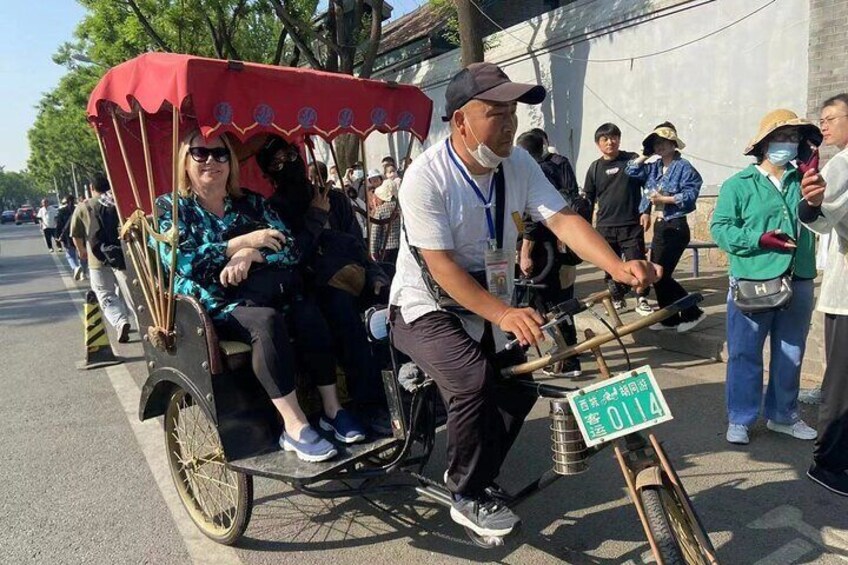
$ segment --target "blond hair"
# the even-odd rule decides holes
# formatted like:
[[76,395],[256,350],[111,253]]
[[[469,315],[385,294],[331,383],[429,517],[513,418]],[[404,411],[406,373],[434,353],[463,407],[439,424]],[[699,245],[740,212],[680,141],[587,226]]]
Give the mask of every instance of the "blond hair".
[[[178,192],[181,197],[189,197],[192,193],[192,189],[186,166],[192,141],[201,134],[200,129],[194,129],[183,138],[178,151],[178,162],[183,168],[181,173],[178,177]],[[219,138],[227,149],[229,154],[229,172],[226,187],[228,194],[232,197],[241,197],[243,194],[239,184],[239,166],[237,156],[230,142],[224,133]]]

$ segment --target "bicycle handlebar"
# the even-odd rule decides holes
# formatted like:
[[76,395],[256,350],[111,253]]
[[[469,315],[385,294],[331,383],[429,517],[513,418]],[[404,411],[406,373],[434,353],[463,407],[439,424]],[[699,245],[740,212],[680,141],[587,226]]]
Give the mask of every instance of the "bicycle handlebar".
[[[501,374],[507,377],[531,373],[564,359],[592,350],[616,338],[615,333],[607,332],[569,347],[545,355],[537,359],[502,369]],[[619,337],[627,335],[664,320],[694,305],[703,300],[703,296],[698,293],[691,293],[670,305],[636,321],[616,328],[615,332]],[[609,291],[603,291],[589,296],[582,302],[586,305],[593,305],[609,296]]]

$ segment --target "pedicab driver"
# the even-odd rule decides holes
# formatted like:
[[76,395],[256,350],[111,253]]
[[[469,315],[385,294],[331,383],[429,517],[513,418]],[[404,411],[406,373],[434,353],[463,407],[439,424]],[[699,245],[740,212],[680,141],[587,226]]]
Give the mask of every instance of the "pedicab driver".
[[413,162],[406,173],[399,197],[405,228],[390,298],[393,343],[434,380],[448,409],[446,482],[455,499],[450,513],[454,521],[483,536],[506,536],[521,520],[499,501],[495,481],[506,455],[536,398],[499,386],[498,364],[504,361],[493,354],[506,341],[504,331],[515,335],[524,346],[542,340],[543,318],[534,309],[509,307],[519,220],[525,213],[544,224],[576,253],[611,274],[616,281],[642,288],[658,279],[658,268],[644,261],[622,261],[584,219],[570,211],[533,158],[522,149],[512,147],[517,125],[516,103],[540,104],[546,95],[543,86],[514,83],[493,63],[474,63],[455,75],[446,90],[446,121],[450,121],[451,137],[433,145]]

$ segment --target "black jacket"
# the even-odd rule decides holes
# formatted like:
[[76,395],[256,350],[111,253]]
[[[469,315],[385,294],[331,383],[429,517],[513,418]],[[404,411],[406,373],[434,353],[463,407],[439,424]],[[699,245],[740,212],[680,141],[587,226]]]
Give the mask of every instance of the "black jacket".
[[[270,204],[293,234],[302,256],[302,261],[308,271],[312,270],[319,282],[331,276],[338,270],[353,261],[363,266],[366,273],[366,287],[371,287],[378,282],[386,286],[390,283],[389,278],[380,266],[369,258],[360,227],[349,199],[343,192],[331,188],[329,193],[330,209],[326,212],[314,207],[308,206],[303,210],[291,205],[279,191],[274,193],[269,200]],[[321,261],[316,261],[318,253],[321,253]],[[322,272],[315,272],[316,268]]]
[[126,270],[126,263],[119,237],[120,225],[117,210],[114,206],[104,206],[99,199],[92,199],[90,207],[90,220],[88,234],[89,243],[91,251],[98,260],[114,269]]

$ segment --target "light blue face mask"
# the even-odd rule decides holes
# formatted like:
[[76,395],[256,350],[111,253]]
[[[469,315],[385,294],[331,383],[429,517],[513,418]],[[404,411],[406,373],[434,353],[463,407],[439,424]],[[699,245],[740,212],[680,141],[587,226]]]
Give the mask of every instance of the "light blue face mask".
[[766,156],[768,160],[773,164],[780,167],[785,166],[786,164],[797,156],[798,148],[798,142],[770,142],[767,149]]

